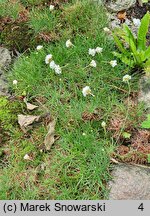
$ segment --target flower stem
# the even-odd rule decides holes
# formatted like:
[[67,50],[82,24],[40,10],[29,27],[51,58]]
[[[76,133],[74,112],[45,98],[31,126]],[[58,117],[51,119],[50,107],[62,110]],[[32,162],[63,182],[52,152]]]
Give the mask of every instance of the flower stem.
[[127,82],[128,86],[128,99],[127,106],[127,110],[123,125],[117,139],[115,143],[117,144],[118,141],[125,127],[125,125],[127,121],[129,114],[129,103],[130,99],[129,101],[130,97],[131,90],[129,81]]

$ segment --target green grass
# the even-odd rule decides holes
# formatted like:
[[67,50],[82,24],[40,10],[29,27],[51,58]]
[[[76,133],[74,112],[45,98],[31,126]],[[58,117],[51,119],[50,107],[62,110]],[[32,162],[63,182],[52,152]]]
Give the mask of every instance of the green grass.
[[[39,32],[45,29],[56,33],[56,28],[59,36],[59,41],[47,43],[43,43],[44,48],[37,52],[36,47],[27,54],[23,54],[15,63],[12,70],[12,74],[10,78],[10,84],[15,94],[19,96],[26,92],[28,100],[31,101],[37,98],[44,98],[44,105],[50,112],[53,118],[57,120],[56,129],[56,134],[59,138],[55,143],[50,151],[41,153],[39,147],[43,142],[46,132],[44,124],[30,131],[30,136],[26,137],[20,130],[19,127],[15,126],[8,145],[11,152],[8,160],[8,164],[1,169],[0,198],[3,199],[108,199],[108,193],[106,184],[111,177],[109,172],[111,168],[110,161],[110,154],[113,150],[115,146],[109,133],[106,137],[100,122],[106,121],[107,125],[112,116],[113,110],[117,107],[125,115],[126,111],[126,107],[123,102],[127,95],[114,87],[127,89],[127,85],[122,83],[122,77],[126,73],[123,65],[119,62],[118,67],[112,68],[108,62],[113,59],[114,44],[104,32],[103,29],[107,25],[107,21],[105,11],[102,7],[85,0],[80,1],[75,0],[71,3],[64,5],[62,10],[54,11],[50,15],[47,8],[41,11],[34,9],[31,12],[31,18],[29,22],[35,32]],[[45,56],[51,52],[56,63],[62,67],[62,75],[56,75],[44,61]],[[96,121],[83,121],[82,116],[83,112],[93,113],[97,109],[102,120]],[[88,48],[95,48],[98,46],[103,47],[103,53],[91,58],[88,53]],[[82,92],[82,88],[89,85],[95,97],[89,96],[83,97]],[[25,154],[33,154],[33,161],[26,162],[23,158]],[[65,45],[66,39],[70,39],[75,46],[68,49]],[[86,67],[93,58],[97,63],[97,68]],[[17,90],[12,85],[12,80],[18,80]],[[36,114],[36,111],[30,113],[23,108],[20,112],[27,114]],[[133,83],[130,88],[134,88],[135,84]],[[16,111],[16,117],[20,113]],[[44,164],[45,169],[40,168]],[[40,109],[40,113],[44,112]]]
[[17,0],[14,2],[11,1],[7,0],[9,1],[4,0],[0,0],[0,16],[9,16],[14,19],[17,19],[19,14],[20,8],[19,0],[18,2]]
[[30,13],[30,22],[29,22],[31,27],[34,29],[35,34],[36,34],[43,31],[55,31],[55,28],[57,28],[57,17],[54,16],[57,14],[50,13],[49,8],[48,8],[44,10],[34,9],[34,7]]

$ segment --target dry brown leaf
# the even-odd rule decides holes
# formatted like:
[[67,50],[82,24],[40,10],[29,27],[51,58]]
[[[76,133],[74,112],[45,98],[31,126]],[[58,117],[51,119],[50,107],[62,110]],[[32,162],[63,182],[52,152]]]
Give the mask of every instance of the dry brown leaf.
[[86,121],[90,121],[94,120],[97,121],[101,119],[100,115],[96,113],[90,113],[85,111],[85,112],[82,113],[82,120]]
[[54,144],[55,138],[54,140],[55,127],[56,123],[55,120],[52,120],[48,125],[48,132],[45,138],[44,143],[46,150],[50,150],[52,145]]
[[22,114],[18,115],[18,122],[21,128],[25,128],[34,123],[35,122],[37,122],[39,120],[40,116],[27,115],[23,115]]
[[124,22],[126,19],[126,11],[120,11],[119,13],[118,11],[117,18],[122,22]]
[[27,107],[27,109],[31,111],[37,108],[39,107],[28,102],[27,101],[26,97],[25,99],[24,97],[24,101]]
[[28,110],[32,111],[33,110],[39,107],[37,106],[27,102],[26,105]]

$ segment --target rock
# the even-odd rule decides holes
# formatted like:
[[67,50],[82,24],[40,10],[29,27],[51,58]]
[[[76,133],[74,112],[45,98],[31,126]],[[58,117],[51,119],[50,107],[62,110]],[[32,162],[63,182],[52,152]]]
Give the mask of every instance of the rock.
[[1,47],[0,48],[0,71],[2,68],[6,68],[11,62],[11,56],[9,50],[5,48]]
[[135,5],[136,1],[137,0],[114,0],[116,1],[112,0],[107,3],[106,1],[105,5],[107,8],[109,10],[113,12],[118,12],[124,10],[126,10]]
[[109,186],[108,184],[110,190],[109,199],[112,200],[150,200],[150,168],[147,167],[147,168],[140,166],[129,165],[123,164],[119,164],[118,166],[117,164],[112,172],[112,174],[113,180],[109,182]]
[[0,96],[8,96],[8,85],[6,79],[6,69],[9,65],[11,62],[11,56],[9,50],[5,48],[1,47],[0,48]]
[[149,110],[150,112],[150,77],[145,76],[141,78],[140,83],[140,92],[138,98],[139,102],[144,102],[145,106],[145,108]]
[[7,96],[8,94],[8,85],[6,81],[0,77],[0,96]]

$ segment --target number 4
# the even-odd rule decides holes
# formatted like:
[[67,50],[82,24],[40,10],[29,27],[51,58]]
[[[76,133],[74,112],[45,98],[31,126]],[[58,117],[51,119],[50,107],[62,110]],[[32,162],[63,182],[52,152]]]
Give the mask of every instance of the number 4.
[[139,210],[143,211],[144,210],[143,203],[141,203],[138,208]]

